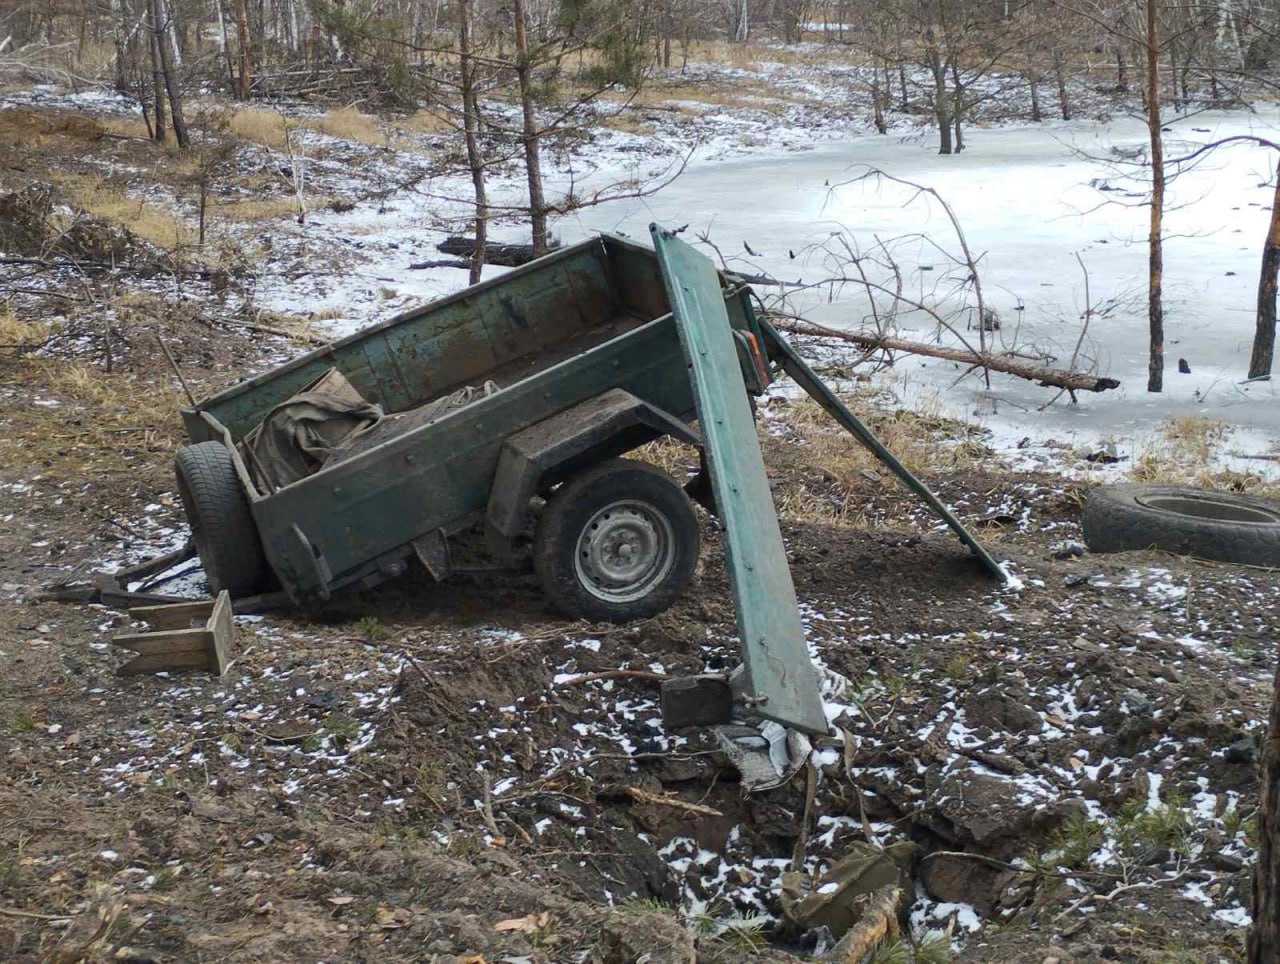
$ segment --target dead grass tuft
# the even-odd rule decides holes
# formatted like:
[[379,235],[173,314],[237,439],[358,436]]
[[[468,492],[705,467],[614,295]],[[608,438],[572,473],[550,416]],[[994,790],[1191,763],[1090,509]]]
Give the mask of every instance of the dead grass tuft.
[[105,131],[114,134],[145,138],[149,137],[146,124],[141,117],[104,116],[96,119]]
[[51,358],[29,358],[17,375],[34,389],[61,402],[59,407],[30,406],[18,423],[18,443],[13,452],[5,451],[14,444],[0,439],[0,457],[15,466],[42,466],[42,470],[61,472],[69,479],[92,475],[99,479],[138,474],[140,456],[149,470],[164,463],[159,453],[169,453],[178,442],[182,425],[177,412],[184,399],[169,379],[135,373],[108,373],[94,365]]
[[145,200],[131,196],[95,175],[69,175],[60,179],[60,183],[71,195],[75,205],[89,214],[126,227],[135,235],[161,248],[168,249],[196,243],[196,230],[172,209],[164,209]]
[[[866,526],[872,521],[866,516],[866,487],[894,485],[889,473],[870,452],[844,432],[813,400],[806,398],[789,402],[772,421],[788,440],[787,448],[803,463],[783,475],[773,491],[780,515],[800,521]],[[991,458],[990,450],[981,442],[979,429],[944,417],[935,411],[870,410],[864,399],[852,405],[884,445],[910,470],[924,476],[976,469]]]
[[1160,434],[1152,440],[1135,456],[1129,476],[1131,481],[1148,484],[1189,485],[1274,497],[1280,494],[1280,485],[1265,481],[1261,475],[1227,469],[1215,469],[1213,463],[1227,437],[1228,427],[1226,422],[1201,416],[1185,415],[1170,417],[1162,424]]
[[435,111],[423,109],[404,119],[402,126],[412,132],[422,134],[430,134],[449,133],[456,130],[456,126],[443,111]]
[[1206,471],[1216,449],[1225,437],[1227,427],[1225,422],[1198,416],[1175,416],[1165,420],[1158,436],[1148,443],[1136,457],[1130,475],[1135,482],[1179,484],[1189,483],[1194,477]]
[[260,108],[240,108],[230,113],[226,118],[227,128],[231,133],[243,139],[253,141],[273,149],[282,150],[286,147],[286,130],[297,129],[300,125],[293,121],[289,121],[278,111]]
[[20,319],[5,308],[0,308],[0,353],[19,353],[24,349],[37,345],[47,337],[50,328],[46,324]]
[[372,146],[384,146],[387,142],[386,136],[379,127],[376,119],[369,115],[362,113],[353,106],[327,112],[321,120],[319,126],[321,131],[329,136]]
[[[690,47],[689,56],[690,61],[700,61],[726,65],[745,70],[757,70],[762,63],[829,65],[834,62],[845,63],[862,63],[865,59],[856,49],[829,45],[818,48],[803,48],[776,46],[754,43],[731,43],[724,41],[703,41],[693,41]],[[673,61],[677,54],[673,50]]]
[[[895,485],[879,461],[841,428],[811,399],[774,401],[768,430],[762,429],[762,445],[765,451],[776,506],[780,515],[795,521],[867,527],[867,487]],[[863,415],[864,420],[887,447],[914,472],[926,475],[978,469],[991,459],[990,450],[981,442],[979,429],[932,412],[880,410]],[[698,470],[698,457],[691,447],[666,437],[638,449],[633,456],[660,467],[682,484]],[[868,409],[865,398],[854,406],[863,413]]]
[[625,109],[614,113],[603,114],[599,119],[602,126],[610,129],[638,135],[647,135],[653,133],[654,125],[652,121],[635,110]]
[[[257,222],[271,220],[286,216],[295,216],[298,211],[297,200],[292,197],[277,197],[261,199],[244,199],[219,203],[214,210],[215,216],[221,220],[236,222]],[[326,203],[327,199],[321,196],[307,196],[308,207],[318,207]]]
[[22,107],[0,110],[0,135],[6,139],[13,139],[30,147],[39,147],[48,138],[65,137],[81,141],[94,141],[101,140],[108,127],[103,120],[78,112],[51,112]]
[[679,483],[683,484],[696,473],[699,467],[699,458],[696,450],[687,444],[671,437],[663,437],[638,448],[627,457],[637,459],[659,467]]
[[697,112],[698,106],[754,109],[769,112],[781,112],[788,104],[808,102],[805,98],[781,91],[760,80],[744,77],[712,83],[671,83],[653,82],[635,92],[611,91],[601,96],[603,100],[628,105],[624,115],[630,110],[647,108],[673,110],[684,113]]

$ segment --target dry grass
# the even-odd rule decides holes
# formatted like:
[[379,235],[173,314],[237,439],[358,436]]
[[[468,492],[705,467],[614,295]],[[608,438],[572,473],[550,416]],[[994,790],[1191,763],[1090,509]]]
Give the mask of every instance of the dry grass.
[[1169,483],[1173,484],[1189,482],[1207,470],[1216,449],[1225,437],[1227,423],[1198,416],[1178,416],[1167,419],[1162,425],[1159,435],[1146,444],[1134,460],[1131,475],[1134,481],[1146,483]]
[[1280,485],[1265,481],[1259,474],[1215,468],[1213,464],[1227,437],[1228,427],[1226,422],[1201,416],[1185,415],[1170,417],[1162,424],[1159,435],[1147,442],[1135,455],[1129,477],[1131,481],[1149,484],[1190,485],[1263,495],[1280,495]]
[[[757,69],[761,63],[800,64],[862,63],[864,59],[855,49],[833,46],[810,49],[802,49],[751,43],[730,43],[723,41],[693,41],[689,51],[689,60],[716,63],[747,70]],[[673,63],[678,63],[679,47],[673,50]]]
[[[781,516],[801,521],[865,527],[874,524],[868,513],[867,487],[893,486],[892,476],[874,456],[834,422],[816,403],[807,398],[791,402],[774,421],[789,437],[783,447],[801,462],[781,477],[774,489],[775,502]],[[865,400],[852,405],[879,439],[908,468],[921,475],[977,469],[991,454],[979,440],[975,428],[943,417],[935,411],[869,410]]]
[[242,108],[229,113],[226,118],[226,128],[234,135],[280,151],[288,149],[286,134],[302,130],[317,129],[332,137],[380,147],[387,143],[387,137],[380,127],[377,119],[352,107],[331,110],[318,120],[287,117],[278,111],[260,108]]
[[[214,216],[220,220],[247,223],[271,220],[286,216],[296,216],[298,211],[297,200],[291,196],[257,199],[245,199],[218,203],[214,209]],[[327,198],[320,196],[307,196],[308,208],[318,207],[327,202]]]
[[0,308],[0,353],[7,353],[20,350],[38,344],[47,337],[50,328],[47,324],[19,319],[5,308]]
[[23,370],[30,383],[63,404],[57,408],[39,408],[30,414],[44,428],[29,427],[23,433],[23,458],[31,463],[39,461],[58,471],[61,466],[77,477],[95,471],[130,471],[128,454],[140,451],[168,452],[176,442],[181,430],[179,411],[184,398],[168,380],[129,373],[109,374],[91,364],[50,359],[32,359]]
[[457,130],[457,125],[443,111],[419,110],[412,115],[404,119],[401,124],[405,129],[418,134],[432,134],[449,133]]
[[95,119],[106,132],[120,135],[147,138],[149,135],[146,123],[141,117],[104,116]]
[[652,133],[654,129],[653,122],[636,111],[629,109],[625,109],[617,112],[601,115],[598,119],[602,126],[615,130],[638,135],[647,135]]
[[282,150],[286,148],[286,131],[296,129],[301,125],[287,119],[277,111],[260,108],[240,108],[230,113],[226,119],[227,129],[233,134],[243,139],[253,141],[273,149]]
[[627,105],[627,110],[651,108],[688,112],[697,110],[697,104],[711,107],[744,108],[768,111],[780,111],[788,104],[809,102],[806,98],[782,92],[761,81],[747,78],[734,78],[733,80],[714,83],[671,83],[653,82],[634,92],[609,91],[602,95],[603,101]]
[[[805,397],[773,410],[772,432],[761,436],[778,514],[791,520],[863,527],[870,525],[866,495],[868,487],[894,486],[891,475],[876,458],[840,427],[813,401]],[[869,410],[865,399],[853,403],[880,440],[912,471],[926,475],[980,468],[990,457],[990,451],[979,441],[976,429],[933,412],[917,413],[895,410]],[[682,483],[699,468],[695,450],[667,437],[639,449],[633,456],[662,468]]]
[[105,132],[113,128],[102,120],[79,112],[52,112],[20,107],[0,110],[0,137],[11,140],[33,149],[40,149],[50,140],[64,137],[79,141],[94,141],[101,140]]
[[46,383],[55,397],[85,406],[93,411],[95,420],[103,427],[145,427],[169,430],[180,423],[179,411],[184,399],[178,389],[168,381],[142,377],[128,373],[107,374],[93,364],[57,362],[47,366]]
[[373,146],[384,146],[387,142],[386,136],[379,127],[376,119],[369,115],[362,113],[352,106],[327,112],[321,120],[319,126],[320,130],[329,136]]
[[75,205],[89,214],[126,227],[135,235],[164,249],[193,244],[196,240],[196,229],[171,209],[166,209],[142,199],[130,196],[118,188],[93,175],[70,175],[60,178],[60,185],[69,192]]

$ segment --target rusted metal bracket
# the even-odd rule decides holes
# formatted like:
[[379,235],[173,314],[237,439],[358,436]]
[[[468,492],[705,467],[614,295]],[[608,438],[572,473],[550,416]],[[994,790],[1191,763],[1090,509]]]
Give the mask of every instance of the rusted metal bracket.
[[112,644],[139,654],[116,670],[118,676],[127,676],[166,671],[206,670],[221,677],[231,665],[234,627],[230,594],[222,590],[215,599],[130,608],[129,613],[133,619],[147,622],[151,628],[149,632],[124,634],[114,637]]

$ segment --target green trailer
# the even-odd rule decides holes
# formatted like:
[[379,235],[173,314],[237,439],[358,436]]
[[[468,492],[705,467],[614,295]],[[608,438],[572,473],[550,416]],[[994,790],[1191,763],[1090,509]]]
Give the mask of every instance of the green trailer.
[[[457,539],[483,532],[487,550],[510,557],[526,548],[535,497],[550,497],[533,534],[532,559],[553,603],[573,616],[629,620],[670,606],[691,576],[697,559],[699,526],[682,488],[658,469],[618,456],[663,435],[700,445],[690,379],[654,252],[621,238],[602,235],[345,338],[207,399],[182,413],[191,445],[177,454],[179,489],[211,586],[242,597],[279,586],[298,604],[325,599],[344,586],[368,586],[403,573],[416,557],[440,580],[450,573]],[[467,387],[493,381],[499,389],[434,420],[374,431],[377,443],[329,460],[319,471],[277,489],[265,488],[239,443],[278,406],[304,391],[333,368],[365,399],[395,417]],[[761,332],[745,287],[726,283],[724,295],[753,391],[762,390]]]
[[[765,320],[754,312],[750,288],[673,235],[654,227],[655,251],[607,234],[581,243],[324,347],[183,410],[189,444],[175,456],[179,491],[210,586],[240,598],[281,589],[297,605],[326,599],[343,587],[368,587],[405,572],[415,559],[440,580],[478,551],[504,565],[530,559],[547,599],[569,617],[619,622],[654,615],[672,605],[692,579],[698,560],[701,527],[691,495],[720,517],[743,647],[745,672],[731,698],[761,715],[811,733],[826,728],[747,400],[785,372],[940,514],[990,571],[1003,579],[1002,570],[936,497],[893,458]],[[307,409],[334,378],[343,386],[342,413],[366,424],[322,452],[311,470],[279,477],[264,469],[259,441],[281,412]],[[676,438],[700,450],[703,470],[685,487],[655,466],[621,456],[661,436]],[[301,450],[324,441],[303,432]],[[696,685],[686,707],[704,699]]]

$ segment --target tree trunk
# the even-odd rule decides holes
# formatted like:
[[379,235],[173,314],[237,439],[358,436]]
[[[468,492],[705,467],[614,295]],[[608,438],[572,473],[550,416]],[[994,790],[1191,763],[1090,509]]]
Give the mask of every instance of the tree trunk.
[[146,27],[152,70],[152,93],[154,122],[153,127],[153,139],[159,142],[165,142],[168,138],[165,118],[163,70],[160,55],[159,39],[154,18],[154,10],[149,5],[145,14]]
[[953,152],[951,122],[951,96],[946,87],[945,68],[936,54],[930,54],[930,69],[935,83],[934,94],[934,109],[939,132],[939,155],[949,155]]
[[954,127],[954,152],[959,153],[963,151],[964,145],[962,126],[965,105],[964,98],[964,90],[959,73],[957,64],[954,60],[951,65],[953,84],[953,100],[952,119]]
[[1043,118],[1039,100],[1037,76],[1033,70],[1028,70],[1027,77],[1030,92],[1031,118],[1034,122],[1041,122]]
[[1116,84],[1117,90],[1123,92],[1128,90],[1127,75],[1127,70],[1123,50],[1117,46],[1116,51],[1117,74]]
[[1053,53],[1053,60],[1060,107],[1061,116],[1064,121],[1071,121],[1071,112],[1064,74],[1061,52],[1055,47]]
[[887,133],[887,125],[884,112],[884,105],[887,98],[881,89],[878,74],[873,70],[871,76],[871,89],[873,112],[873,122],[877,132],[883,135]]
[[837,329],[809,322],[773,317],[770,321],[780,330],[803,335],[836,339],[872,349],[913,354],[943,359],[1012,375],[1045,385],[1075,391],[1099,392],[1117,388],[1120,383],[1115,379],[1057,368],[1023,358],[987,352],[972,352],[964,349],[909,341],[904,339],[872,333]]
[[540,138],[534,106],[534,97],[530,74],[531,68],[526,32],[524,0],[512,0],[515,39],[516,71],[522,110],[522,135],[530,205],[531,239],[534,257],[540,257],[548,252],[547,214],[540,164]]
[[227,73],[229,84],[233,90],[237,90],[235,72],[233,66],[223,0],[215,0],[215,6],[219,31],[221,51]]
[[1260,765],[1260,806],[1257,818],[1258,851],[1253,876],[1253,922],[1247,936],[1247,959],[1250,964],[1277,964],[1280,960],[1280,667],[1278,665],[1274,681],[1268,731],[1263,743]]
[[250,91],[249,45],[246,0],[236,0],[236,20],[239,68],[236,87],[236,95],[239,100],[248,100]]
[[128,58],[128,50],[127,39],[128,32],[127,13],[122,0],[112,0],[112,9],[114,16],[113,40],[115,49],[114,84],[116,91],[122,95],[127,95],[129,91],[127,62]]
[[156,32],[155,40],[165,87],[168,96],[170,117],[178,147],[185,150],[190,146],[190,142],[184,115],[180,88],[177,82],[172,55],[172,45],[173,39],[170,20],[164,0],[151,0],[153,24]]
[[1148,296],[1150,346],[1149,353],[1148,392],[1161,392],[1163,383],[1164,325],[1162,299],[1163,258],[1162,253],[1162,222],[1165,188],[1165,173],[1163,169],[1163,150],[1159,96],[1159,63],[1160,39],[1158,26],[1156,0],[1146,0],[1146,69],[1147,116],[1152,168],[1152,191],[1150,209]]
[[458,0],[459,28],[459,70],[464,122],[464,134],[474,193],[475,217],[475,244],[471,255],[470,283],[475,284],[480,280],[483,269],[489,212],[487,201],[484,163],[480,148],[478,132],[479,120],[477,99],[475,89],[475,63],[472,55],[470,26],[471,12],[471,0]]
[[[1270,375],[1272,367],[1275,337],[1277,306],[1277,276],[1280,271],[1280,164],[1278,164],[1273,194],[1273,201],[1268,232],[1264,243],[1257,298],[1256,325],[1248,373],[1248,377],[1253,378]],[[1280,912],[1280,904],[1276,909]]]

